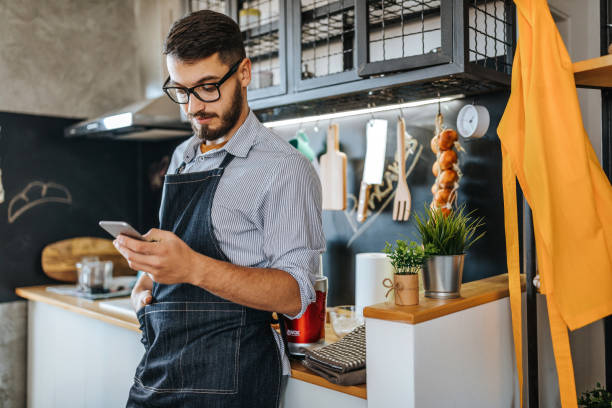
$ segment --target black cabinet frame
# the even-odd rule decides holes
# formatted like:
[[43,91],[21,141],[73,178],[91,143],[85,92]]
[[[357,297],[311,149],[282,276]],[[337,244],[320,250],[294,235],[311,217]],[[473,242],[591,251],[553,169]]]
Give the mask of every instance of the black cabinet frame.
[[[301,13],[300,1],[285,0],[286,44],[290,44],[285,65],[287,82],[286,93],[278,93],[271,97],[251,98],[251,108],[265,121],[355,109],[377,105],[383,105],[460,94],[470,96],[509,88],[511,68],[516,40],[516,28],[515,7],[511,0],[463,0],[441,0],[441,52],[377,62],[368,63],[367,4],[364,0],[355,0],[355,43],[352,55],[352,70],[315,78],[302,79],[301,74]],[[489,9],[503,5],[504,25],[495,28],[494,33],[503,30],[504,38],[495,43],[495,57],[487,56],[487,51],[478,50],[478,43],[470,49],[470,38],[474,39],[478,32],[484,37],[485,45],[493,27],[484,28],[478,27],[474,7],[479,10],[480,18],[494,18]],[[499,17],[495,24],[501,24]]]

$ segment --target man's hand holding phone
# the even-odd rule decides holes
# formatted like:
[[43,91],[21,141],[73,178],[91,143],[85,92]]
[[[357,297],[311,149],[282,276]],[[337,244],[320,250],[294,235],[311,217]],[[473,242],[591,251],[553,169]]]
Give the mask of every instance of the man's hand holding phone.
[[164,284],[192,283],[196,268],[194,267],[197,262],[198,256],[188,245],[172,232],[153,228],[143,235],[144,241],[121,234],[112,242],[127,261],[130,268],[148,273],[153,281]]

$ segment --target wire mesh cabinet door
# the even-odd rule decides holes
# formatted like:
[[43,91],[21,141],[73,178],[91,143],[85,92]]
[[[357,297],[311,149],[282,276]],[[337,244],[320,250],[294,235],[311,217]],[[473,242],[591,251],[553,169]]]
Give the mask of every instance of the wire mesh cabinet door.
[[479,77],[509,84],[516,40],[516,30],[515,7],[512,0],[461,0],[459,6],[463,15],[463,22],[459,24],[464,33],[462,47],[459,51],[464,59],[465,70]]
[[287,0],[291,4],[293,48],[291,71],[294,88],[298,91],[334,85],[360,79],[356,73],[355,34],[355,6],[360,0]]
[[235,18],[241,29],[247,57],[249,57],[252,63],[251,82],[248,87],[248,96],[249,100],[261,99],[286,93],[287,88],[286,39],[286,9],[284,0],[233,0],[231,6],[236,12]]
[[188,7],[189,12],[207,9],[223,13],[232,17],[240,26],[247,56],[252,62],[251,82],[248,87],[248,94],[249,100],[261,99],[286,93],[287,88],[286,49],[286,0],[189,0]]
[[452,62],[453,48],[453,0],[365,0],[358,2],[357,17],[359,75],[365,77],[399,71],[403,71]]

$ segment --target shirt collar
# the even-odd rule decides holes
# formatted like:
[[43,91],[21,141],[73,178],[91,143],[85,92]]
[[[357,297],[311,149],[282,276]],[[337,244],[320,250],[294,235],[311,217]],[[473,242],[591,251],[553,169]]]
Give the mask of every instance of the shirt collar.
[[[246,157],[251,148],[254,144],[258,128],[261,124],[251,109],[249,109],[249,113],[243,123],[225,145],[219,151],[226,151],[234,156],[241,157]],[[199,154],[202,154],[199,148],[201,141],[196,135],[193,135],[186,148],[183,157],[184,162],[188,163]]]

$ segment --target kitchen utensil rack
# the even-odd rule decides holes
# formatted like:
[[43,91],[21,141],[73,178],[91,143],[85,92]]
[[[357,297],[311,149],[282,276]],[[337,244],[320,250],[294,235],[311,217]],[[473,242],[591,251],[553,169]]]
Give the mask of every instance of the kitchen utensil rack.
[[467,77],[444,77],[439,79],[407,85],[366,90],[360,92],[328,97],[324,99],[314,99],[301,102],[260,109],[254,108],[259,118],[264,122],[297,117],[315,115],[361,109],[368,107],[381,106],[433,98],[439,96],[457,95],[461,94],[472,95],[485,93],[500,89],[499,84],[494,81],[480,80]]

